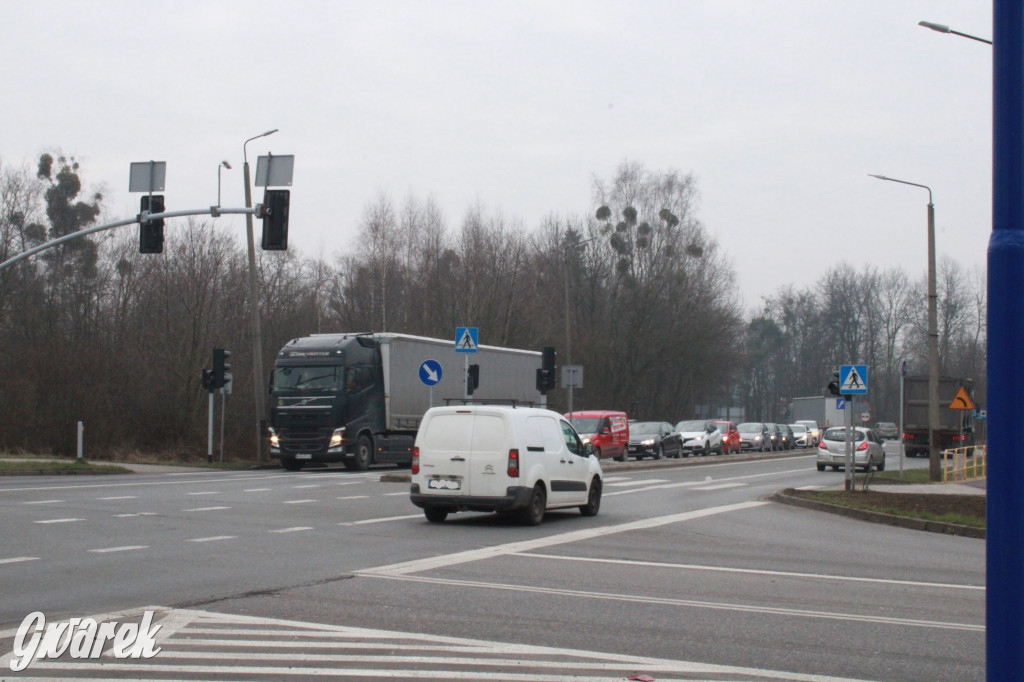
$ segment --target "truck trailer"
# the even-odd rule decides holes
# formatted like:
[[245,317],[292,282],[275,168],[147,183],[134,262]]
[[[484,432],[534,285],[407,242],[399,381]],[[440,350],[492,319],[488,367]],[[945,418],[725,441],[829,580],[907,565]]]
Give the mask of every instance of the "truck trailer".
[[846,421],[845,410],[847,403],[846,399],[836,396],[812,396],[794,398],[790,406],[790,422],[814,420],[822,430],[834,426],[844,426]]
[[[973,402],[974,382],[970,379],[941,376],[938,383],[939,420],[938,437],[940,450],[974,445],[973,410],[951,410],[950,405],[962,386]],[[904,378],[903,439],[906,456],[929,456],[930,447],[928,410],[929,402],[929,378],[927,374],[909,375]]]
[[466,398],[466,365],[477,365],[478,386],[471,395],[474,402],[491,400],[544,407],[545,396],[537,390],[537,371],[543,365],[541,352],[480,345],[475,353],[456,353],[454,340],[443,340],[393,333],[340,333],[315,335],[293,339],[280,350],[270,380],[270,454],[287,470],[297,470],[310,463],[343,463],[348,469],[363,470],[376,463],[410,464],[415,436],[424,413],[431,407]]

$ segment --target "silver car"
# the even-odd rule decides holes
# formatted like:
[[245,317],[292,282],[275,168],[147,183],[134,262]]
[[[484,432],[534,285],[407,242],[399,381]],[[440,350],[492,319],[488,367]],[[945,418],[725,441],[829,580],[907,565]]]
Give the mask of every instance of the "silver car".
[[748,450],[763,452],[771,449],[771,441],[767,427],[764,423],[754,422],[746,422],[738,425],[737,429],[740,435],[741,441],[741,451]]
[[[873,467],[880,472],[885,470],[885,453],[882,444],[871,429],[860,427],[854,427],[853,436],[854,462],[854,468],[866,471]],[[830,466],[835,470],[846,467],[846,447],[847,427],[833,427],[825,430],[819,443],[817,453],[817,471],[825,471],[826,467]]]

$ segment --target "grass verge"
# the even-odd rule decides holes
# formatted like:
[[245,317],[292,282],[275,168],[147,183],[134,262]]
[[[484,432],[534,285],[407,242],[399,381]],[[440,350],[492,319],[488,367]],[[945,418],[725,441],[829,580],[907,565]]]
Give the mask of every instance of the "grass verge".
[[851,492],[843,490],[803,490],[787,489],[785,495],[843,507],[896,516],[985,529],[986,522],[985,509],[986,495],[969,495],[885,492],[856,490]]
[[128,469],[116,465],[102,464],[96,464],[83,460],[48,460],[25,458],[19,458],[15,460],[0,460],[0,475],[60,475],[67,474],[71,475],[84,474],[120,474],[133,473]]

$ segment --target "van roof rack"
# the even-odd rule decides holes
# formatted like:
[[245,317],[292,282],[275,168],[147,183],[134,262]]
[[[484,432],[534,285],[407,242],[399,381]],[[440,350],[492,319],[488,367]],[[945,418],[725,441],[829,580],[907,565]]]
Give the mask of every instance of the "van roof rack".
[[485,399],[463,398],[444,398],[446,407],[454,404],[471,405],[510,405],[513,407],[536,407],[536,403],[532,401],[525,401],[508,398],[495,398]]

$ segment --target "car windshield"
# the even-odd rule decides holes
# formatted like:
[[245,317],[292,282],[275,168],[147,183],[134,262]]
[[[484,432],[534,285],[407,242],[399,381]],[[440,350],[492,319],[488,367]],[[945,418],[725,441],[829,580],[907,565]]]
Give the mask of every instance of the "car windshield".
[[895,423],[883,422],[877,425],[878,428],[882,428],[891,429],[897,428]]
[[636,422],[630,424],[630,435],[643,435],[658,434],[660,431],[660,423],[654,422]]
[[760,433],[762,429],[760,423],[742,423],[738,425],[737,430],[741,433]]
[[724,435],[730,431],[730,427],[729,423],[725,422],[716,422],[717,427]]
[[807,429],[804,425],[792,425],[791,428],[795,434],[799,434],[806,433]]
[[[844,442],[846,441],[846,429],[842,427],[837,428],[830,428],[825,433],[824,440]],[[859,442],[864,440],[864,433],[858,430],[854,430],[854,441]]]
[[340,385],[340,378],[343,368],[339,366],[330,366],[318,365],[316,366],[280,367],[274,369],[271,388],[272,392],[299,390],[333,391],[338,389]]
[[674,429],[679,432],[700,432],[705,431],[704,422],[699,420],[695,420],[691,421],[685,421],[679,422]]
[[578,433],[583,434],[592,434],[597,433],[600,429],[601,418],[577,418],[570,419]]

